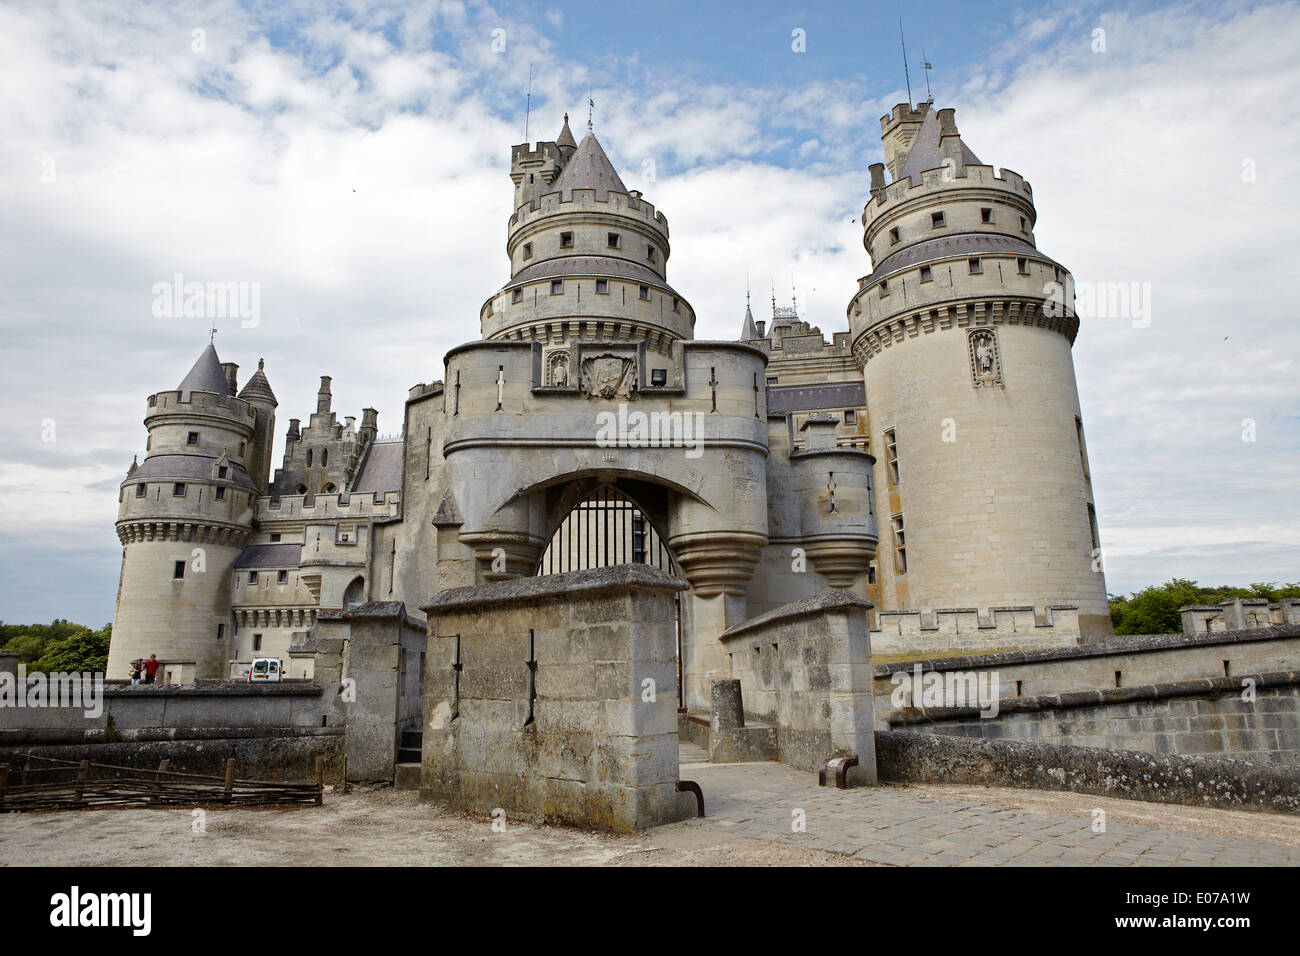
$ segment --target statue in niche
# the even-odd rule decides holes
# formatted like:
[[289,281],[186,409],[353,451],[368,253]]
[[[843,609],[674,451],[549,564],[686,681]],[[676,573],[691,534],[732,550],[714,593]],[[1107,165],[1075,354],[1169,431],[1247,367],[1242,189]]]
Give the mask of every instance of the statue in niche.
[[555,387],[567,387],[569,384],[568,351],[555,351],[548,357],[548,385]]
[[589,396],[610,400],[617,397],[630,398],[633,390],[636,365],[634,359],[610,354],[605,354],[584,359],[581,366],[581,390]]
[[995,332],[990,329],[975,329],[968,333],[968,344],[973,383],[977,387],[1002,385],[1002,375],[998,345]]

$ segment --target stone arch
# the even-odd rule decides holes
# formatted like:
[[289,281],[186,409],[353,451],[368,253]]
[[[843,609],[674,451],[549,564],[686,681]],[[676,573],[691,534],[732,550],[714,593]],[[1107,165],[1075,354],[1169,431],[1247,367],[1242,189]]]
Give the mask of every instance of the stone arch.
[[364,576],[358,574],[348,585],[343,594],[342,605],[345,611],[366,602]]
[[629,493],[611,481],[579,482],[570,483],[553,502],[554,510],[562,512],[558,521],[548,521],[548,526],[554,526],[533,573],[540,575],[632,563],[643,564],[676,573],[676,565],[663,530],[666,516],[660,507],[642,507],[635,492]]

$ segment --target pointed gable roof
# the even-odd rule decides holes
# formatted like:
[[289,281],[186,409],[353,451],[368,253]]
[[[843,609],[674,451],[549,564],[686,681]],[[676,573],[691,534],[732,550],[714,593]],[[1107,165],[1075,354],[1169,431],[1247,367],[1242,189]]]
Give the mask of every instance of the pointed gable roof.
[[626,187],[593,134],[588,132],[552,187],[567,197],[573,189],[595,189],[597,199],[603,199],[609,191],[628,193]]
[[184,392],[200,391],[211,392],[221,396],[232,395],[233,392],[214,346],[211,342],[178,386],[178,390]]
[[[918,182],[921,172],[943,166],[943,159],[940,148],[940,125],[936,111],[932,109],[927,111],[904,163],[895,182],[911,177],[916,177]],[[962,165],[982,165],[981,161],[962,140]]]
[[264,373],[264,359],[259,359],[258,369],[241,390],[238,397],[242,399],[263,401],[273,406],[278,406],[278,402]]

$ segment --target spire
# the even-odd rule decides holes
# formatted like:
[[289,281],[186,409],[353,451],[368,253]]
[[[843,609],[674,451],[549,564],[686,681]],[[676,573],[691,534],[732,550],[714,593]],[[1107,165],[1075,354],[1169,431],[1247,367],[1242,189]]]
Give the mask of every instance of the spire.
[[557,147],[566,147],[576,149],[577,145],[569,126],[569,116],[565,112],[563,127],[561,132],[557,138],[556,143]]
[[261,402],[275,407],[279,405],[264,373],[264,359],[259,359],[257,370],[244,386],[238,397],[245,400]]
[[753,316],[751,308],[747,301],[742,331],[740,337],[740,341],[744,342],[760,338]]
[[597,200],[603,200],[609,191],[628,193],[627,189],[592,132],[588,133],[569,160],[551,189],[570,196],[572,189],[595,189]]
[[211,392],[221,396],[232,395],[233,391],[230,386],[227,374],[217,354],[214,345],[210,343],[178,386],[178,390],[184,392],[200,391]]

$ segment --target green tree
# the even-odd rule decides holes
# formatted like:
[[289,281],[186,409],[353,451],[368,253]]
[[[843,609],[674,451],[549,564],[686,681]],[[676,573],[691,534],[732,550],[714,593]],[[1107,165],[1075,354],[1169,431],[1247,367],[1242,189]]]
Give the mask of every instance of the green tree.
[[1215,605],[1234,598],[1262,598],[1272,602],[1287,597],[1300,597],[1300,583],[1278,585],[1272,582],[1253,583],[1245,588],[1230,586],[1203,587],[1193,580],[1173,578],[1161,585],[1148,587],[1129,596],[1108,595],[1111,618],[1117,635],[1180,633],[1182,629],[1179,607],[1191,605]]
[[44,654],[29,668],[33,671],[48,673],[82,671],[102,672],[106,669],[111,633],[111,625],[106,625],[96,632],[82,626],[78,632],[53,641],[47,647]]

